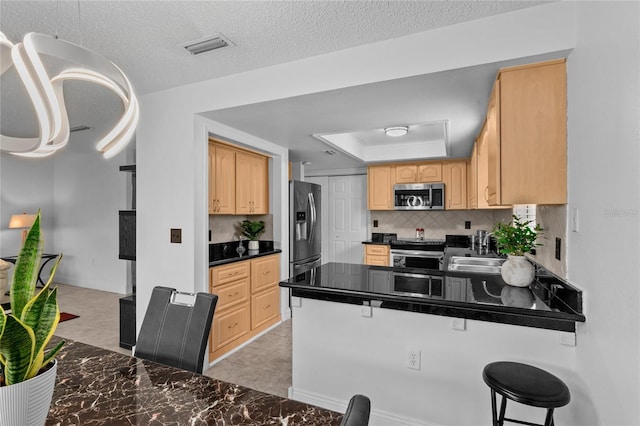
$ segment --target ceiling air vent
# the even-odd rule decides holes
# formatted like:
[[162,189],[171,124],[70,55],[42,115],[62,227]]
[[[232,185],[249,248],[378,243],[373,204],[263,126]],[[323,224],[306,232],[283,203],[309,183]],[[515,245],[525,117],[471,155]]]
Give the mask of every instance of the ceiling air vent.
[[230,40],[220,33],[214,35],[208,36],[203,38],[183,44],[182,47],[192,54],[192,55],[196,55],[228,46],[233,46],[234,44]]

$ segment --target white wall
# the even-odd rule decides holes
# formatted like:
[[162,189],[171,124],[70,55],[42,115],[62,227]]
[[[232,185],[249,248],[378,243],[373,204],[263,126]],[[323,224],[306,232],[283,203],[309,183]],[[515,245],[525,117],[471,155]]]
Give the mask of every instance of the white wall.
[[617,425],[640,425],[640,317],[638,309],[640,302],[639,270],[640,248],[640,88],[640,4],[636,2],[577,2],[576,7],[577,46],[568,59],[568,156],[569,202],[567,212],[569,223],[572,209],[578,208],[579,232],[572,232],[568,225],[568,278],[585,291],[587,322],[578,329],[577,369],[585,383],[585,395],[575,395],[572,404],[584,408],[594,404],[597,415],[590,424]]
[[78,149],[70,149],[55,157],[53,178],[54,186],[54,221],[53,232],[55,252],[65,254],[56,273],[56,282],[77,286],[122,294],[126,293],[127,278],[126,273],[127,261],[118,258],[119,248],[119,227],[118,210],[124,210],[130,205],[127,200],[127,173],[119,171],[119,166],[126,164],[124,152],[109,160],[105,159],[95,150],[89,147]]
[[0,156],[0,256],[7,256],[17,255],[21,245],[23,231],[7,228],[12,215],[25,212],[32,215],[41,209],[42,230],[45,243],[44,252],[52,252],[54,248],[52,229],[54,218],[53,195],[53,162],[46,159],[27,159],[2,152]]
[[14,255],[20,246],[21,232],[7,229],[10,216],[25,211],[33,214],[39,207],[42,212],[45,252],[52,253],[64,253],[64,258],[56,272],[56,282],[118,293],[125,293],[127,281],[126,271],[127,261],[118,259],[118,210],[131,206],[126,196],[126,174],[117,169],[126,163],[125,157],[132,154],[133,144],[124,152],[110,160],[105,160],[88,142],[80,140],[81,134],[71,136],[68,146],[62,151],[49,158],[27,159],[4,153],[0,155],[0,255],[5,256]]
[[[491,421],[490,391],[482,379],[484,365],[496,360],[510,360],[534,364],[563,378],[575,396],[585,399],[583,378],[575,369],[575,358],[581,347],[560,345],[561,332],[466,319],[466,331],[453,330],[453,318],[376,308],[371,317],[362,317],[360,306],[307,299],[301,299],[301,307],[293,307],[293,377],[292,396],[297,399],[343,412],[350,395],[361,393],[370,397],[372,404],[372,425],[452,425],[465,426],[488,425]],[[594,416],[594,408],[581,404],[572,404],[556,411],[556,425],[587,425]],[[542,423],[545,411],[512,403],[508,405],[507,416]],[[421,369],[417,371],[406,368],[407,353],[410,349],[421,351]]]
[[[581,207],[581,233],[569,235],[568,275],[575,284],[587,290],[587,325],[579,331],[576,365],[566,364],[587,386],[576,386],[572,404],[585,409],[593,423],[614,424],[640,424],[637,405],[639,389],[637,363],[640,334],[638,328],[638,225],[625,218],[602,218],[602,212],[589,215],[587,208],[607,190],[611,199],[618,194],[613,206],[632,211],[638,207],[637,150],[637,60],[637,4],[556,2],[532,8],[395,39],[160,92],[142,97],[142,116],[138,131],[138,321],[140,325],[153,285],[173,283],[185,291],[206,288],[205,250],[207,229],[205,191],[206,132],[202,131],[193,117],[206,111],[379,81],[528,56],[579,47],[569,61],[569,181],[570,203]],[[168,235],[170,227],[183,227],[183,245],[170,245]],[[615,272],[612,268],[620,258],[633,260]],[[626,34],[621,23],[636,29],[635,34]],[[282,217],[282,235],[286,242],[286,217]],[[597,230],[611,225],[616,238],[610,238],[609,230]],[[286,171],[282,170],[283,184],[286,188]],[[625,222],[629,226],[615,225],[615,220]],[[372,363],[371,370],[386,366]],[[630,247],[619,248],[628,240]],[[599,381],[607,384],[597,390]]]

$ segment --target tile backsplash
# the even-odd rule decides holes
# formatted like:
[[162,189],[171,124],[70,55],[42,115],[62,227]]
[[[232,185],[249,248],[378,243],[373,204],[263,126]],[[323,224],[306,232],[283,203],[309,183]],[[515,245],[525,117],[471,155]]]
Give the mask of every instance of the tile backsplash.
[[[511,209],[499,210],[473,210],[425,211],[371,211],[371,232],[397,233],[398,238],[415,238],[415,228],[425,228],[424,239],[444,239],[447,234],[464,235],[475,234],[476,230],[491,230],[495,222],[502,219],[509,220],[511,213]],[[465,229],[465,221],[471,221],[471,229]],[[373,220],[378,220],[378,227],[373,227]]]
[[[567,229],[567,210],[566,205],[538,205],[536,208],[536,221],[543,229],[543,238],[540,242],[544,245],[536,249],[536,256],[534,258],[538,263],[551,272],[562,278],[566,278],[566,261],[567,255],[566,251]],[[556,238],[561,238],[561,260],[555,259],[555,252]]]
[[273,240],[273,216],[272,214],[258,216],[226,215],[209,215],[209,228],[211,232],[211,238],[210,243],[219,243],[233,241],[237,241],[240,235],[239,227],[239,223],[246,219],[248,220],[257,221],[261,220],[265,222],[265,232],[258,238],[261,240]]

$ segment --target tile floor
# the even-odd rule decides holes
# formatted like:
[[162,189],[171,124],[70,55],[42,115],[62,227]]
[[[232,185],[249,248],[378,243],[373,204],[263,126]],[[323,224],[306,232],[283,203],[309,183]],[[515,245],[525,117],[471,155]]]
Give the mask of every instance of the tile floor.
[[[286,321],[204,372],[208,376],[287,398],[288,389],[291,385],[291,321]],[[55,335],[130,355],[131,351],[119,347],[119,298],[123,295],[61,284],[58,284],[58,301],[61,311],[79,315],[80,318],[59,323]]]

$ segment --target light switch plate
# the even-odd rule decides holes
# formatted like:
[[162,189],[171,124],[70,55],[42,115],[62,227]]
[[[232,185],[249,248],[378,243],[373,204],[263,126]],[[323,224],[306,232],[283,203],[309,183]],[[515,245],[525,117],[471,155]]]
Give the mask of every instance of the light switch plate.
[[178,243],[178,244],[182,242],[181,239],[181,231],[183,231],[179,228],[172,228],[170,231],[170,242],[173,243]]
[[292,296],[291,299],[291,306],[294,307],[298,308],[301,307],[301,298],[299,297]]
[[576,346],[576,334],[571,332],[561,332],[560,335],[560,343],[564,345],[571,346]]

